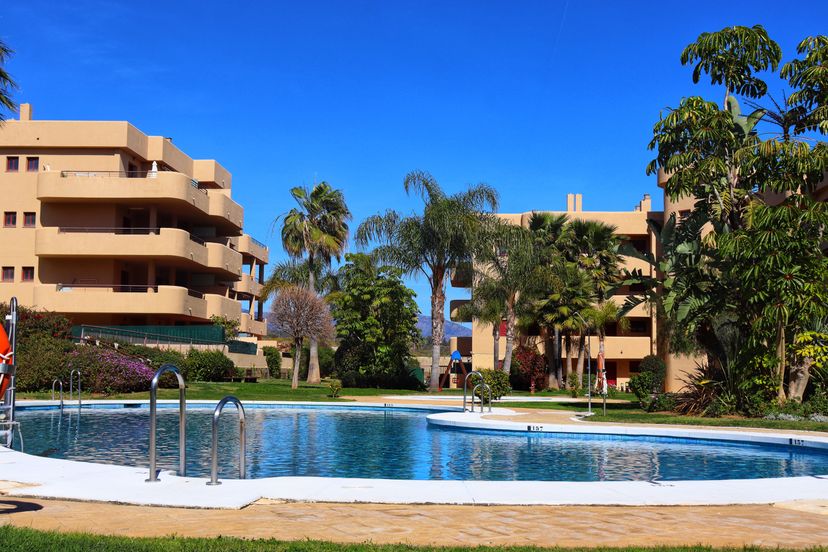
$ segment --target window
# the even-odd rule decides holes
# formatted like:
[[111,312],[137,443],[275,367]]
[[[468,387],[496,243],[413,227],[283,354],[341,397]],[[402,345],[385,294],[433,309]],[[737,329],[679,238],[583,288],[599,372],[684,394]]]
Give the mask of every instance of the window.
[[16,212],[4,212],[4,227],[16,227]]
[[39,157],[27,157],[27,172],[37,172],[39,169]]
[[2,267],[2,282],[14,282],[14,267]]
[[34,228],[36,225],[36,213],[32,212],[24,212],[24,227],[29,228]]
[[34,281],[34,267],[22,267],[22,273],[21,277],[23,282],[30,282]]
[[17,172],[19,169],[19,158],[16,156],[7,156],[6,171],[9,172]]

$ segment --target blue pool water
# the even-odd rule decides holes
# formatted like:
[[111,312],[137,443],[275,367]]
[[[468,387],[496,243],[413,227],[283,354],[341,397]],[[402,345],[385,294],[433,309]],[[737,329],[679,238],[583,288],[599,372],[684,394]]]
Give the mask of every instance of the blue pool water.
[[[247,407],[247,477],[310,476],[456,480],[528,480],[573,481],[735,479],[828,474],[828,453],[812,449],[665,438],[572,434],[547,434],[457,430],[428,426],[425,411],[327,407]],[[149,415],[146,406],[139,408],[96,409],[18,410],[26,453],[81,461],[147,467]],[[188,476],[209,476],[212,408],[189,409],[187,418]],[[178,469],[178,409],[159,407],[158,426],[159,468]],[[238,477],[238,420],[232,407],[228,407],[220,422],[220,477]]]

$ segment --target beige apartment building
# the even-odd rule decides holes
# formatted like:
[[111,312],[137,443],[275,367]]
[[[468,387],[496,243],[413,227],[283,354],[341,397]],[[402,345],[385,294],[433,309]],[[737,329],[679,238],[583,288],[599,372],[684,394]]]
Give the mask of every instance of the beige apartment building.
[[101,325],[180,325],[207,324],[212,314],[239,320],[241,331],[254,336],[266,335],[261,290],[269,249],[243,232],[243,208],[231,198],[231,174],[216,161],[192,159],[175,146],[170,138],[146,135],[126,121],[61,121],[33,120],[31,105],[21,103],[19,120],[8,120],[0,126],[0,200],[3,222],[0,228],[0,301],[16,295],[22,305],[64,313],[76,324]]
[[[647,355],[656,354],[664,358],[667,364],[667,390],[676,391],[683,385],[682,379],[686,373],[694,368],[695,364],[692,358],[669,355],[664,351],[659,351],[658,340],[658,323],[655,313],[646,305],[642,304],[637,306],[628,313],[629,327],[625,332],[614,326],[608,328],[605,340],[605,357],[608,382],[623,388],[637,371],[640,361]],[[614,226],[622,241],[642,252],[656,253],[657,241],[647,221],[652,220],[660,222],[674,212],[678,213],[689,206],[681,202],[674,205],[665,198],[665,212],[653,211],[650,195],[646,193],[642,199],[631,211],[615,212],[584,211],[582,194],[568,194],[566,215],[571,219],[598,221]],[[461,354],[472,357],[472,365],[477,369],[492,369],[495,364],[493,357],[493,332],[491,327],[473,320],[459,318],[459,307],[468,300],[455,300],[450,303],[451,320],[459,322],[472,322],[472,338],[457,338],[456,345]],[[639,269],[645,274],[653,275],[653,269],[648,263],[633,257],[624,257],[624,267],[630,270]],[[528,227],[530,219],[536,211],[498,215],[513,224]],[[455,271],[452,276],[452,286],[472,288],[471,275],[468,271]],[[535,345],[540,352],[544,352],[544,343],[536,331],[520,338]],[[613,297],[615,303],[622,305],[633,290],[621,287]],[[589,341],[593,366],[597,366],[598,340],[593,336]],[[505,351],[505,323],[500,328],[500,362]]]

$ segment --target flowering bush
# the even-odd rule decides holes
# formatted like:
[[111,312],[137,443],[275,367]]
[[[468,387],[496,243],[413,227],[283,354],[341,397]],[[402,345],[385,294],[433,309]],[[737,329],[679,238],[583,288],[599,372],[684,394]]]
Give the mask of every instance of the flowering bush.
[[154,373],[154,369],[137,359],[126,356],[114,350],[90,346],[80,346],[68,354],[66,372],[77,369],[82,371],[83,388],[88,391],[107,394],[118,393],[123,393],[148,390]]
[[539,354],[536,349],[524,346],[519,346],[514,351],[513,356],[510,380],[512,388],[522,390],[529,390],[532,382],[534,381],[536,391],[543,391],[546,387],[546,364],[543,355]]
[[[71,323],[68,318],[60,314],[48,311],[40,311],[21,306],[18,306],[18,318],[17,339],[21,341],[35,334],[46,334],[52,337],[61,338],[68,338],[71,333]],[[9,311],[9,305],[6,303],[0,303],[0,317],[4,320]]]

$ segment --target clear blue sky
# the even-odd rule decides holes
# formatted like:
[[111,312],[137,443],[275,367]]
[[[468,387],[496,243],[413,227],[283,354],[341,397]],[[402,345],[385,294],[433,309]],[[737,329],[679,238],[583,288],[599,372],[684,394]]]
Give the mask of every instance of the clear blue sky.
[[[34,104],[35,119],[128,120],[146,133],[168,136],[191,157],[216,159],[233,173],[233,197],[245,207],[245,231],[270,245],[273,261],[283,256],[277,234],[271,232],[271,220],[291,207],[288,188],[324,180],[343,189],[357,223],[367,215],[391,207],[404,211],[419,208],[419,199],[406,197],[400,184],[407,170],[428,169],[450,192],[472,182],[488,182],[502,192],[501,212],[565,208],[566,192],[583,192],[585,210],[627,210],[649,191],[659,208],[661,201],[653,179],[643,172],[651,154],[645,148],[661,108],[676,105],[682,96],[704,94],[718,102],[722,91],[692,85],[689,69],[678,64],[679,52],[700,33],[731,25],[763,23],[789,59],[801,37],[828,32],[828,1],[788,4],[776,2],[510,1],[407,1],[403,0],[275,2],[60,0],[6,1],[0,13],[0,36],[17,52],[7,67],[21,86],[15,100]],[[428,284],[423,279],[411,282],[423,312],[428,314]]]

